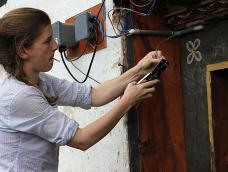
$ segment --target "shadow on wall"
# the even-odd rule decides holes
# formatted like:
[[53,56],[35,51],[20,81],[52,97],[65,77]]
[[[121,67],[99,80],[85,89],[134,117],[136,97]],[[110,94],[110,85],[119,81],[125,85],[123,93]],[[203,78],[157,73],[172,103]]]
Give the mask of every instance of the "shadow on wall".
[[0,0],[0,7],[1,7],[7,3],[7,0]]

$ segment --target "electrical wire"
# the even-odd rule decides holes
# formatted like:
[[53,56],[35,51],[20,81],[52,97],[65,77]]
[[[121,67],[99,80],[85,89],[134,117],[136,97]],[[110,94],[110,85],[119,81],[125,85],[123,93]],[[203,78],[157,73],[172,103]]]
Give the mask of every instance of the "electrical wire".
[[164,43],[177,35],[174,34],[172,35],[167,38],[160,41],[157,45],[155,51],[158,51],[159,47],[160,49],[161,44],[163,44]]
[[[119,32],[122,33],[127,34],[128,32],[128,30],[126,30],[123,23],[123,19],[125,16],[124,17],[121,13],[120,16],[117,18],[119,19],[117,23],[117,27],[116,27]],[[118,27],[121,26],[121,28]]]
[[77,80],[71,72],[66,63],[63,56],[65,56],[66,59],[66,56],[65,49],[60,50],[62,49],[60,48],[59,47],[59,51],[61,55],[61,59],[62,59],[64,65],[68,72],[74,80],[80,83],[84,83],[87,79],[89,76],[89,75],[93,61],[96,53],[97,47],[96,45],[95,47],[91,61],[89,67],[85,78],[83,78],[85,79],[81,81]]
[[[158,51],[161,45],[162,44],[176,36],[177,36],[179,35],[175,32],[173,32],[172,35],[167,38],[160,41],[157,45],[155,49],[156,53]],[[175,88],[176,86],[175,87],[176,83],[175,82],[170,80],[171,81],[167,82],[167,84]],[[184,75],[183,76],[183,77],[191,81],[193,81],[193,78],[190,78],[190,76]],[[195,79],[193,83],[198,86],[201,86],[200,83],[195,82]]]
[[[80,69],[72,62],[71,63],[74,67],[75,68],[81,73],[86,76],[86,74]],[[99,84],[102,84],[100,82],[93,78],[89,76],[87,77]]]
[[[127,11],[132,12],[138,15],[143,16],[147,16],[151,14],[154,8],[156,1],[157,0],[150,0],[150,2],[144,5],[146,6],[150,4],[152,4],[147,12],[147,13],[140,12],[132,9],[130,8],[117,7],[112,9],[108,11],[108,18],[110,22],[112,27],[115,34],[116,35],[108,35],[104,33],[103,25],[104,21],[104,16],[106,16],[104,12],[102,18],[102,19],[99,24],[99,28],[101,32],[103,37],[106,36],[104,37],[114,38],[118,38],[125,35],[128,35],[128,30],[127,30],[123,27],[120,17],[119,19],[117,23],[117,24],[116,28],[115,28],[110,16],[110,12],[111,12],[115,13],[118,9],[122,14],[122,11]],[[131,0],[131,4],[134,4],[136,6],[140,6],[138,5]],[[120,24],[122,28],[121,29],[119,28]],[[116,30],[118,30],[119,33],[118,34]]]
[[156,0],[153,0],[153,2],[147,13],[148,16],[152,14],[154,8],[156,3]]
[[129,32],[125,30],[122,32],[119,33],[121,34],[118,34],[115,28],[110,16],[110,12],[113,11],[115,12],[117,10],[124,10],[129,11],[141,16],[146,16],[147,14],[146,13],[142,13],[128,8],[114,8],[108,11],[108,18],[110,22],[112,27],[115,34],[115,36],[119,37],[122,36],[129,34],[127,33]]
[[[146,16],[151,13],[151,12],[154,7],[155,1],[157,0],[151,0],[150,3],[146,4],[149,5],[151,2],[152,4],[148,12],[149,13],[143,13],[127,8],[115,8],[109,11],[108,13],[108,17],[111,24],[116,35],[113,36],[105,35],[103,25],[104,21],[105,11],[103,11],[103,15],[100,23],[98,19],[102,9],[105,9],[103,8],[105,1],[106,0],[103,0],[99,10],[96,16],[95,20],[94,29],[93,27],[96,37],[94,43],[92,43],[87,40],[86,46],[85,47],[83,51],[78,58],[70,59],[66,56],[66,49],[63,50],[62,48],[59,49],[63,63],[66,68],[68,72],[74,80],[80,83],[83,83],[89,78],[98,83],[101,83],[89,76],[89,75],[92,65],[96,53],[97,47],[97,46],[103,42],[105,36],[107,37],[114,38],[118,38],[124,35],[128,35],[128,31],[124,29],[123,28],[121,21],[119,18],[118,25],[120,24],[122,28],[121,27],[121,31],[117,25],[117,30],[121,33],[119,34],[117,33],[113,24],[110,17],[110,13],[111,11],[120,10],[126,10],[134,13],[141,16]],[[88,69],[87,74],[86,74],[79,69],[78,67],[73,64],[73,61],[77,60],[83,56],[86,50],[90,44],[95,45],[91,61]],[[64,59],[64,58],[65,57],[76,69],[84,75],[86,76],[83,81],[80,81],[75,78],[68,67]],[[97,33],[98,26],[99,26],[102,35],[102,39],[99,43],[98,40],[98,31]],[[158,45],[156,49],[158,49],[160,45]],[[64,55],[64,57],[63,58],[63,53]],[[162,40],[161,44],[163,42]]]
[[83,51],[82,52],[78,57],[74,58],[71,59],[66,56],[67,61],[71,61],[69,62],[75,61],[79,59],[83,56],[86,51],[87,47],[88,49],[89,42],[87,39],[86,44]]
[[[83,81],[80,81],[76,80],[80,83],[84,83],[87,79],[89,76],[89,75],[93,61],[96,53],[97,47],[96,45],[95,47],[92,58],[90,62],[90,63],[86,76]],[[66,54],[64,50],[63,52],[65,57],[66,57]]]
[[175,35],[173,31],[172,35],[167,38],[160,41],[157,45],[155,49],[155,52],[157,52],[162,44],[174,37],[176,36],[176,33]]
[[[116,7],[108,11],[108,18],[110,22],[112,27],[115,34],[115,35],[110,36],[105,34],[104,34],[106,37],[113,38],[118,38],[125,35],[128,35],[128,30],[123,29],[124,27],[123,28],[121,21],[120,17],[119,20],[117,24],[116,28],[115,28],[110,16],[110,13],[112,10],[114,14],[115,12],[115,11],[119,10],[120,12],[125,11],[129,11],[130,13],[134,13],[140,16],[148,16],[152,14],[150,13],[152,13],[156,3],[156,0],[150,0],[147,4],[141,5],[141,6],[133,2],[133,0],[130,0],[130,3],[135,6],[139,7],[143,7],[147,6],[151,4],[151,6],[150,6],[148,11],[146,13],[137,11],[132,8]],[[121,25],[122,27],[122,29],[120,29],[119,30],[119,25]],[[101,26],[100,25],[100,30],[102,30]],[[119,32],[118,34],[116,30],[120,31]],[[122,0],[121,3],[122,5]],[[102,32],[104,33],[104,31]]]
[[98,43],[98,38],[97,37],[98,33],[97,30],[94,30],[96,34],[95,33],[96,37],[96,45],[100,45],[104,40],[105,39],[105,35],[103,27],[103,22],[101,21],[102,22],[96,21],[96,24],[100,27],[98,27],[100,30],[100,32],[102,35],[101,34],[102,38]]
[[102,9],[104,5],[105,1],[106,0],[103,0],[100,8],[98,12],[95,20],[98,21],[99,16]]
[[136,3],[132,1],[134,0],[130,0],[130,3],[135,6],[141,8],[145,7],[151,4],[154,0],[151,0],[147,3],[143,5],[136,4]]
[[[97,44],[99,45],[100,44],[104,41],[105,37],[114,38],[118,38],[122,36],[123,35],[120,35],[116,33],[116,35],[107,35],[104,30],[104,29],[103,25],[104,27],[104,22],[106,18],[106,17],[105,13],[106,15],[105,8],[103,8],[104,10],[102,16],[102,18],[100,22],[97,20],[97,23],[99,26],[100,33],[102,34],[102,40]],[[114,28],[112,21],[111,23]]]
[[104,37],[114,38],[118,38],[122,36],[120,35],[107,35],[104,30],[103,26],[104,24],[103,25],[104,21],[103,18],[101,22],[97,21],[97,22],[99,25],[100,32],[102,33],[102,38],[103,36],[102,40],[103,38],[102,42],[104,39]]
[[[97,32],[96,35],[96,41],[95,39],[96,43],[95,44],[93,53],[90,63],[86,76],[84,79],[84,80],[81,81],[77,80],[71,72],[66,63],[64,59],[64,58],[66,59],[70,59],[68,58],[67,58],[66,54],[65,50],[66,52],[66,48],[64,47],[59,47],[59,50],[61,57],[62,60],[64,65],[68,72],[74,80],[80,83],[84,83],[87,79],[88,78],[92,78],[90,77],[89,76],[89,75],[92,65],[94,58],[96,54],[97,48]],[[100,8],[96,16],[95,22],[96,21],[98,21],[98,18],[103,7],[105,2],[105,0],[103,0]],[[83,55],[85,50],[86,50],[88,45],[87,45],[83,52],[81,56]],[[94,25],[95,26],[96,26],[96,28],[94,27],[95,28],[93,29],[97,29],[97,25],[98,24]],[[94,82],[98,82],[98,83],[100,82],[96,81]],[[94,30],[95,31],[96,33],[96,30]],[[88,42],[90,43],[89,40]]]

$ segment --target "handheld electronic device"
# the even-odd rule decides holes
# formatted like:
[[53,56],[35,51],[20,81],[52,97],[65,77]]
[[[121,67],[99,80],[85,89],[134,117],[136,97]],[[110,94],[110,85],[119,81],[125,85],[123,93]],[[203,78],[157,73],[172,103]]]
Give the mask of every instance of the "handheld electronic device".
[[157,79],[161,74],[167,67],[169,64],[169,62],[165,59],[161,59],[161,61],[154,67],[152,71],[148,73],[141,79],[136,83],[138,84],[148,81],[155,79]]

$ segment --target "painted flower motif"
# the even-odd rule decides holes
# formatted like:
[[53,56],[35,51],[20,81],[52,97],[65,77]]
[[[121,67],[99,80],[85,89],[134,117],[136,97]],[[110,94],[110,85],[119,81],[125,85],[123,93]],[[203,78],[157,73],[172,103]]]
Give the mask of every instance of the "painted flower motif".
[[199,48],[200,44],[200,39],[197,38],[194,42],[194,44],[192,41],[188,41],[186,44],[186,47],[189,52],[190,52],[188,56],[187,57],[187,63],[190,64],[192,63],[195,58],[196,61],[200,61],[202,60],[202,56],[199,50],[198,52],[197,49]]

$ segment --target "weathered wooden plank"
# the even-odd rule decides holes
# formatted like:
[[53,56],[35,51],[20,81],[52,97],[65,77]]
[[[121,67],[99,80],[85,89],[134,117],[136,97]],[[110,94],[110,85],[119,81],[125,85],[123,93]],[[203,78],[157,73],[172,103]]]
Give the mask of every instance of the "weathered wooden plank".
[[[152,98],[144,102],[138,110],[139,116],[138,115],[139,121],[139,149],[140,171],[143,172],[184,172],[187,170],[186,163],[184,136],[183,109],[181,91],[180,68],[180,58],[179,39],[174,39],[161,44],[160,48],[170,63],[170,65],[166,71],[162,74],[160,83],[157,87],[157,91]],[[133,57],[137,63],[145,54],[152,50],[156,50],[156,45],[162,40],[167,38],[162,37],[150,36],[134,36],[133,41]],[[136,28],[145,29],[152,29],[165,30],[164,20],[159,16],[144,17],[134,16],[134,23]]]

